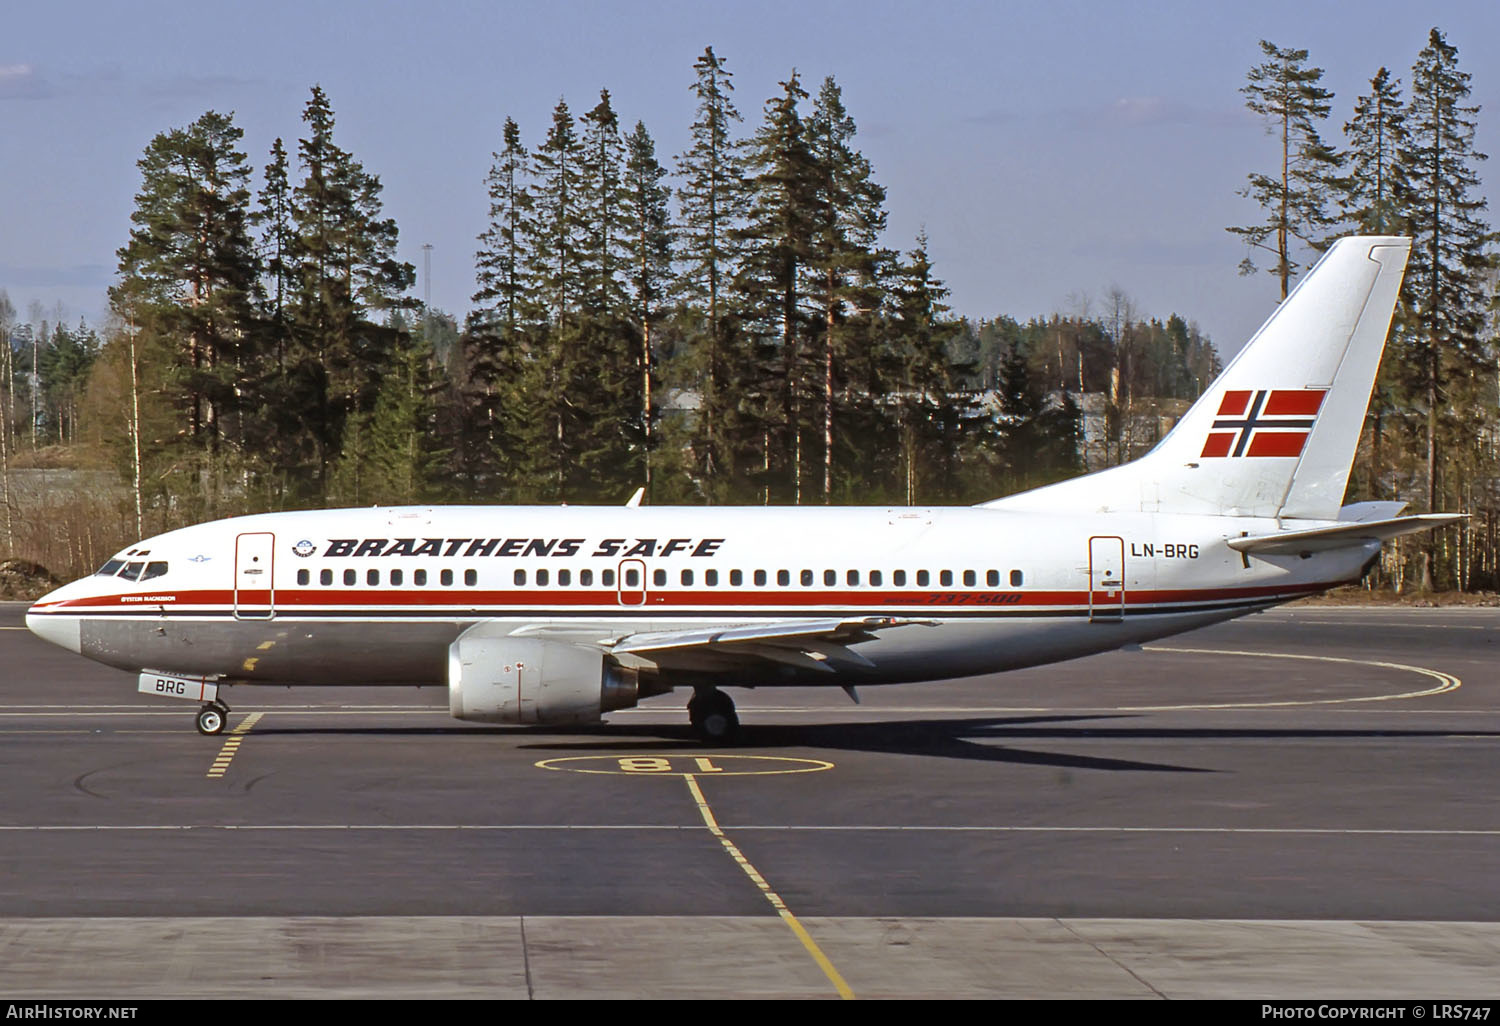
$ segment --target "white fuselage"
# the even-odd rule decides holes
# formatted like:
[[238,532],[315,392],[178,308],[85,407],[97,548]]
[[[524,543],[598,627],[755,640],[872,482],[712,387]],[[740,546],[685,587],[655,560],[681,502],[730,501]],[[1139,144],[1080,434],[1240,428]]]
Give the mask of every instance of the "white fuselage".
[[919,620],[849,646],[869,665],[844,664],[836,674],[774,663],[757,672],[739,667],[719,684],[875,684],[946,678],[1039,664],[1103,651],[1213,623],[1355,579],[1379,542],[1305,555],[1241,557],[1225,541],[1277,530],[1276,521],[1258,518],[1137,513],[1053,514],[977,508],[436,507],[329,510],[242,517],[169,532],[126,549],[114,574],[86,577],[44,596],[28,612],[27,625],[41,636],[113,667],[192,674],[236,683],[319,684],[442,684],[450,645],[463,630],[481,621],[519,633],[545,631],[591,645],[631,633],[847,616],[891,616]]

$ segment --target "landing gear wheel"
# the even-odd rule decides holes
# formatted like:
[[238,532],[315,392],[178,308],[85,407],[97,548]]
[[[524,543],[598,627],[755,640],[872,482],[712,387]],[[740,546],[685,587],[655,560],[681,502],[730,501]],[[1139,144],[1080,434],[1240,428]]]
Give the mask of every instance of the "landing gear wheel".
[[733,700],[727,695],[715,689],[695,694],[688,704],[690,722],[702,741],[711,744],[731,743],[736,738],[740,726]]
[[217,735],[223,732],[227,724],[227,709],[214,703],[209,703],[200,708],[196,718],[196,728],[202,735]]

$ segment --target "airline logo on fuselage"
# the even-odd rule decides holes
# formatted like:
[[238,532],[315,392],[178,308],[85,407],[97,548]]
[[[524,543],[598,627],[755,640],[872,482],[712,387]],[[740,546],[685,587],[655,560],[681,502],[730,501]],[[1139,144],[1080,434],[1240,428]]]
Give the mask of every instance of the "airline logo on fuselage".
[[1323,389],[1254,390],[1232,390],[1225,393],[1202,452],[1202,457],[1300,457],[1327,392]]
[[580,538],[368,538],[364,539],[329,539],[323,557],[509,557],[526,558],[547,557],[562,558],[582,556],[607,558],[684,556],[691,557],[712,557],[724,542],[724,538],[607,538],[596,541]]

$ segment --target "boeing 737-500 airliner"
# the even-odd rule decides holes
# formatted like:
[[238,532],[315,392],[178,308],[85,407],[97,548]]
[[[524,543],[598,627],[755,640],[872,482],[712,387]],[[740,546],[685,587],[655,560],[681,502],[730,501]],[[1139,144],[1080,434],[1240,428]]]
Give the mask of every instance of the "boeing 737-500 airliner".
[[1358,236],[1337,242],[1160,444],[1136,462],[967,508],[403,507],[272,513],[208,523],[148,538],[115,555],[94,575],[55,590],[30,607],[26,623],[37,635],[86,657],[139,674],[139,691],[202,701],[196,724],[207,735],[225,729],[227,687],[244,685],[445,684],[455,718],[492,723],[584,723],[677,687],[690,688],[689,720],[708,741],[730,738],[739,724],[725,686],[831,685],[852,688],[989,673],[1101,652],[1211,624],[1359,579],[1387,539],[1452,522],[1452,514],[1400,515],[1401,503],[1341,504],[1406,261],[1408,239]]

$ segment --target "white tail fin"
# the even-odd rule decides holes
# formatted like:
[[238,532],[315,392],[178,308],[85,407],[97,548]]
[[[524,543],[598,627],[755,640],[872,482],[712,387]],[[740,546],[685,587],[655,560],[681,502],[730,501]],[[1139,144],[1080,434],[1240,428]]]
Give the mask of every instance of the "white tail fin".
[[1055,508],[1209,514],[1337,520],[1411,244],[1400,237],[1353,237],[1339,240],[1312,269],[1213,384],[1151,453],[1132,463],[984,504],[992,508],[1043,510]]

